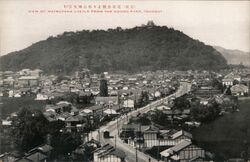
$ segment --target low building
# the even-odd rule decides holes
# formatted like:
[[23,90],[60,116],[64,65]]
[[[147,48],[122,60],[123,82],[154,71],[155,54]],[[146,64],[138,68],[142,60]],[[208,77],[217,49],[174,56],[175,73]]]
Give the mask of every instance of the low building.
[[85,126],[84,121],[85,123],[84,117],[80,115],[75,115],[77,116],[69,116],[68,119],[67,117],[65,121],[66,125],[66,130],[69,132],[74,132],[80,130]]
[[170,106],[165,103],[163,103],[156,107],[157,110],[162,110],[160,111],[167,110],[171,110],[171,108],[169,107]]
[[201,160],[205,158],[205,153],[204,149],[200,148],[193,144],[192,143],[190,140],[183,140],[174,146],[161,152],[160,155],[161,155],[161,159],[165,162],[190,162],[195,160],[196,159],[201,159]]
[[[143,133],[144,139],[144,147],[162,146],[173,146],[180,142],[180,141],[185,140],[191,141],[192,137],[192,136],[193,135],[188,132],[182,130],[175,132],[170,131],[170,130],[164,133],[159,133],[159,131],[155,131],[157,130],[153,131],[147,131]],[[147,138],[146,136],[147,134]]]
[[40,145],[30,150],[29,153],[38,152],[40,152],[44,154],[49,157],[51,153],[54,148],[51,146],[47,144],[44,144]]
[[100,104],[113,105],[117,105],[118,103],[118,97],[116,96],[114,97],[96,97],[95,100],[96,104]]
[[18,79],[18,85],[21,87],[31,87],[38,86],[39,84],[39,77],[35,76],[23,76],[19,78]]
[[210,86],[206,87],[201,87],[195,91],[194,90],[194,95],[200,97],[205,98],[213,96],[219,95],[223,92],[219,89],[217,89],[213,87],[209,87]]
[[226,78],[222,79],[222,84],[228,86],[232,86],[233,84],[234,79],[230,78]]
[[0,161],[3,162],[15,162],[19,159],[23,157],[22,156],[20,153],[16,152],[8,152],[10,153],[5,153],[0,155]]
[[123,107],[126,108],[130,108],[130,109],[134,108],[135,102],[134,104],[134,100],[130,99],[126,99],[128,100],[123,101]]
[[39,69],[34,69],[36,70],[31,70],[30,73],[31,76],[35,76],[39,77],[42,76],[43,72],[43,71]]
[[91,103],[94,98],[93,94],[89,92],[84,92],[80,91],[78,95],[78,100],[76,100],[80,103],[88,104]]
[[72,153],[72,160],[75,161],[80,161],[78,162],[83,161],[92,161],[92,156],[91,156],[92,154],[91,153],[93,152],[100,147],[101,147],[101,146],[100,142],[95,140],[92,138],[89,142],[87,139],[87,141],[76,148]]
[[13,77],[7,77],[7,78],[2,80],[2,85],[5,87],[13,87],[14,86],[15,80]]
[[159,129],[157,127],[149,126],[149,127],[143,130],[142,131],[144,143],[144,147],[149,147],[158,146],[159,144],[159,139],[158,141],[159,133]]
[[86,108],[92,111],[93,113],[94,114],[99,113],[103,113],[104,109],[105,111],[105,106],[101,105],[93,105],[95,106],[88,107]]
[[49,98],[49,96],[45,94],[40,93],[39,92],[36,96],[35,100],[48,100]]
[[63,111],[61,107],[57,105],[46,105],[45,107],[45,111],[48,112],[49,111],[57,113],[62,113]]
[[112,116],[116,116],[120,113],[117,113],[115,110],[111,109],[106,109],[104,112],[104,114]]
[[231,89],[232,95],[239,96],[243,96],[249,93],[249,90],[247,86],[243,84],[238,84],[231,87]]
[[48,156],[43,153],[39,151],[35,151],[31,153],[30,153],[23,158],[19,160],[22,160],[20,162],[24,159],[27,160],[29,160],[31,162],[46,162],[48,160]]
[[45,162],[49,160],[49,158],[50,154],[53,149],[50,145],[45,144],[40,146],[39,146],[35,148],[24,154],[16,153],[15,152],[7,153],[0,155],[0,161],[3,162]]

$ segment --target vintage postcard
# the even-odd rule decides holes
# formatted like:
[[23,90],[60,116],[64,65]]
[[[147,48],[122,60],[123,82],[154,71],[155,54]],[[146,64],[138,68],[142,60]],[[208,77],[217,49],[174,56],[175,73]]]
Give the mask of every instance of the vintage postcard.
[[245,162],[250,160],[250,17],[250,1],[179,1],[157,0],[0,0],[0,162],[165,162]]

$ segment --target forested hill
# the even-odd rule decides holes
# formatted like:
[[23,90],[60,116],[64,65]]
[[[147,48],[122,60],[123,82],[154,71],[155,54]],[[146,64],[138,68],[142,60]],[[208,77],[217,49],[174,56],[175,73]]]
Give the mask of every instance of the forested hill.
[[29,69],[39,68],[48,73],[69,73],[73,72],[79,68],[79,64],[84,65],[92,71],[94,72],[113,71],[122,71],[135,72],[145,70],[170,69],[186,70],[190,69],[211,70],[215,70],[226,67],[227,65],[226,61],[221,54],[212,47],[193,39],[181,32],[165,26],[146,25],[146,26],[135,27],[131,29],[124,29],[118,28],[114,29],[110,29],[106,31],[102,30],[95,30],[91,31],[85,30],[77,32],[65,32],[62,34],[55,37],[50,37],[46,40],[38,42],[25,49],[15,52],[13,52],[0,58],[0,66],[1,70],[19,70],[23,68],[31,68]]

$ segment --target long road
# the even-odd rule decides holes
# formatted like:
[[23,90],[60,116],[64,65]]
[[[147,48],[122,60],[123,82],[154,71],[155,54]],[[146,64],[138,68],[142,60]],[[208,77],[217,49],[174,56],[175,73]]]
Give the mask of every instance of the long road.
[[[109,143],[118,149],[124,151],[126,155],[126,161],[130,162],[158,162],[158,160],[153,158],[146,154],[137,150],[132,146],[125,143],[120,139],[118,135],[120,127],[125,123],[126,123],[129,117],[135,115],[139,113],[145,113],[149,111],[150,110],[154,109],[159,105],[169,100],[170,98],[175,97],[179,97],[190,91],[191,87],[191,84],[186,82],[181,82],[179,88],[175,93],[170,95],[166,97],[153,102],[147,105],[146,106],[130,112],[129,112],[126,117],[125,115],[121,116],[117,119],[108,123],[104,126],[100,127],[99,129],[92,132],[91,134],[92,138],[93,138],[99,141],[103,144]],[[106,130],[110,132],[110,136],[115,137],[113,138],[108,138],[110,139],[103,138],[103,136],[102,132]],[[138,160],[136,161],[136,155],[137,153],[137,158]]]

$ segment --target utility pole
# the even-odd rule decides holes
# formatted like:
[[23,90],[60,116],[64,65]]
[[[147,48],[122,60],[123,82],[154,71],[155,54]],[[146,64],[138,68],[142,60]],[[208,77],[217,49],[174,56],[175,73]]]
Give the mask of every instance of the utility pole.
[[104,104],[102,104],[102,118],[104,114]]
[[138,158],[137,151],[137,147],[135,145],[136,157],[136,162],[138,162]]
[[159,161],[159,151],[160,143],[160,139],[158,139],[159,144],[158,142],[157,153],[157,161]]
[[116,147],[116,134],[114,138],[115,138],[115,149]]
[[[126,124],[125,127],[125,132],[123,133],[124,135],[124,140],[123,138],[124,142],[126,137],[126,132],[127,128],[126,130],[127,126]],[[123,130],[122,129],[122,131],[123,131]]]
[[119,129],[118,122],[119,118],[117,118],[117,131],[119,137]]
[[139,126],[140,126],[140,128],[139,141],[140,141],[139,146],[139,150],[141,150],[141,141],[142,135],[141,126],[141,122]]
[[126,114],[127,124],[129,121],[128,112],[126,112]]
[[98,137],[100,143],[100,129],[98,129]]

